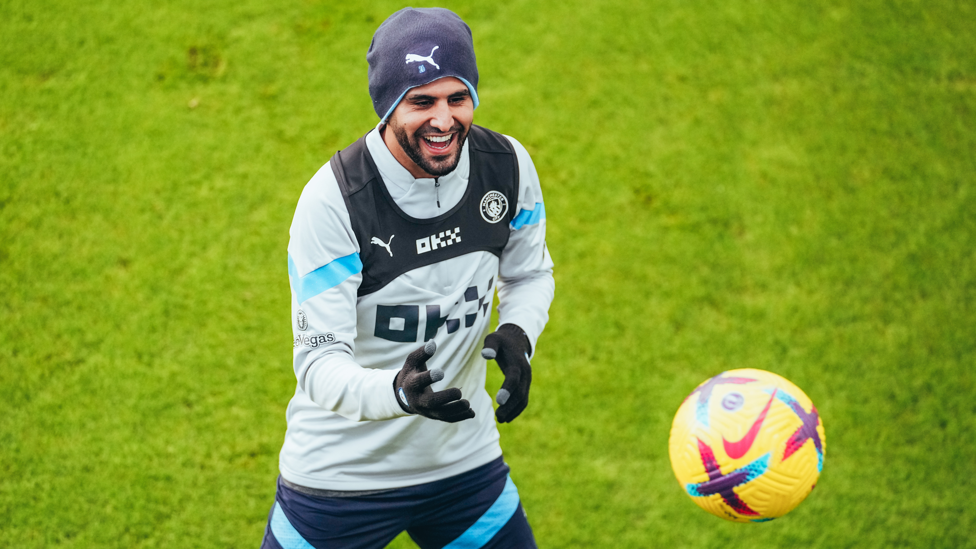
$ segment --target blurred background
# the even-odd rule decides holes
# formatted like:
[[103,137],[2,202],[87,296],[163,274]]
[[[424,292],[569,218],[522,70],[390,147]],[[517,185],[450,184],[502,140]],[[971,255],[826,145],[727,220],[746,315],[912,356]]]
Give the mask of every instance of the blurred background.
[[[976,547],[976,483],[972,474],[976,443],[976,4],[958,1],[500,1],[486,3],[446,2],[473,30],[481,77],[475,122],[519,139],[532,154],[543,183],[557,290],[549,324],[537,347],[531,405],[515,423],[501,426],[503,448],[541,547]],[[0,546],[16,548],[257,548],[273,499],[286,404],[294,390],[286,252],[290,220],[303,185],[331,156],[377,124],[367,91],[365,54],[376,26],[403,5],[389,2],[222,0],[126,2],[0,0]],[[772,370],[799,385],[817,405],[827,432],[826,460],[817,490],[792,513],[769,524],[732,524],[698,510],[671,473],[666,445],[673,413],[696,384],[724,370],[745,367]],[[497,390],[502,378],[490,364],[489,391]],[[403,536],[390,547],[416,547]]]

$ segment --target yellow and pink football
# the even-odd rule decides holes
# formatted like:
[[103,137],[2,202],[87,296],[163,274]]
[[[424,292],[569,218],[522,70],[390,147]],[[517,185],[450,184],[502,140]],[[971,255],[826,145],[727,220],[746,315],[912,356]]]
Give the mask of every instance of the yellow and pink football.
[[722,373],[703,382],[682,403],[673,421],[669,443],[669,452],[673,470],[682,488],[698,506],[715,515],[737,522],[764,522],[783,516],[802,502],[815,487],[823,466],[826,439],[823,424],[810,398],[793,383],[771,372],[755,369],[738,369]]

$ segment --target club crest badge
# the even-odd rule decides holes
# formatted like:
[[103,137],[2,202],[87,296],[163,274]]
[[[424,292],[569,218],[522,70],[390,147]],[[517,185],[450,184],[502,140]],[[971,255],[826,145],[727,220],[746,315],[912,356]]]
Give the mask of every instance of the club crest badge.
[[493,224],[498,222],[504,217],[508,210],[508,205],[506,197],[500,192],[492,190],[485,194],[481,202],[480,209],[483,219],[489,223]]
[[305,331],[308,327],[308,320],[306,315],[303,310],[299,309],[297,313],[297,326],[300,331]]

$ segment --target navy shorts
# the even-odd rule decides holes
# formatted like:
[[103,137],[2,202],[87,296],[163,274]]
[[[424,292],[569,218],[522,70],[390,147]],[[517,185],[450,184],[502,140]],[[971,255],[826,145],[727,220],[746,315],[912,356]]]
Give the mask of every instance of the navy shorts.
[[501,457],[493,462],[453,477],[421,485],[351,496],[327,497],[300,492],[289,486],[279,477],[275,504],[271,510],[261,549],[382,549],[404,530],[423,549],[512,549],[535,548],[536,544],[516,489],[508,474],[509,469]]

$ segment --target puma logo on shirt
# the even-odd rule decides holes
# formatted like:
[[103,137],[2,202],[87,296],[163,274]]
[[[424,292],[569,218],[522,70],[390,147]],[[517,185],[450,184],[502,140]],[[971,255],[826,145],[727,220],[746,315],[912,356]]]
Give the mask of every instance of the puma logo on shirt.
[[382,240],[376,237],[372,237],[371,244],[378,245],[386,249],[391,257],[393,256],[392,249],[391,251],[390,245],[395,235],[391,235],[389,242],[384,243]]

